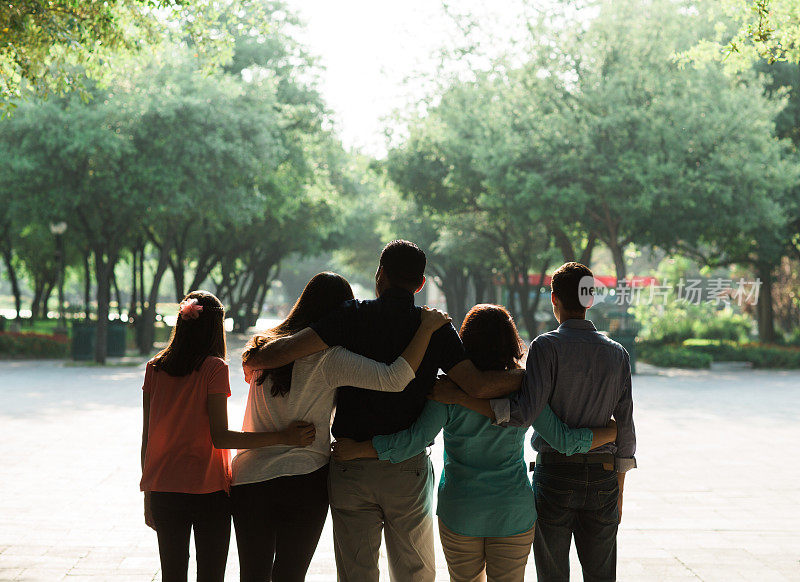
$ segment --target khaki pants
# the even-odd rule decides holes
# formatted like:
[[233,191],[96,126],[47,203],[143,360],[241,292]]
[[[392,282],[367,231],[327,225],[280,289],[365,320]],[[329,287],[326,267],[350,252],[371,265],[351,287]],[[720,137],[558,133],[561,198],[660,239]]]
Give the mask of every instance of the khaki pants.
[[331,459],[329,491],[338,577],[339,582],[377,582],[379,578],[378,561],[382,530],[385,535],[391,580],[398,582],[433,582],[435,578],[435,559],[432,514],[433,470],[426,452],[400,463],[394,463],[372,459],[360,459],[342,462]]
[[439,520],[440,539],[448,565],[451,582],[484,582],[488,577],[488,582],[520,582],[524,580],[525,570],[534,536],[534,528],[520,534],[504,537],[491,538],[463,536],[450,530]]

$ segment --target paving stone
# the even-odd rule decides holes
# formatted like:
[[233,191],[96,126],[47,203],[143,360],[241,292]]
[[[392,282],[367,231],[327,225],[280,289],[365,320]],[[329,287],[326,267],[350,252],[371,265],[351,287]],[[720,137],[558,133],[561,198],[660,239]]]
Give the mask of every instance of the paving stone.
[[[753,370],[687,371],[646,368],[633,379],[639,468],[627,476],[623,517],[620,528],[618,578],[622,581],[719,580],[800,581],[800,489],[800,464],[796,463],[795,443],[800,442],[800,373]],[[160,580],[156,535],[143,524],[141,495],[138,490],[142,367],[66,367],[58,362],[0,362],[0,438],[4,444],[5,466],[13,467],[13,478],[0,479],[0,580],[113,582]],[[312,582],[331,582],[336,578],[331,526],[329,519],[306,579]],[[228,408],[232,427],[242,422],[247,386],[235,376]],[[227,579],[238,580],[238,561],[234,536],[228,562]],[[444,557],[437,546],[437,580],[448,580]],[[430,453],[438,475],[442,461],[441,438]],[[574,546],[571,553],[571,581],[582,577]],[[389,578],[384,548],[380,565],[383,580]],[[527,569],[528,579],[536,579],[532,556]],[[191,559],[190,580],[197,570]]]

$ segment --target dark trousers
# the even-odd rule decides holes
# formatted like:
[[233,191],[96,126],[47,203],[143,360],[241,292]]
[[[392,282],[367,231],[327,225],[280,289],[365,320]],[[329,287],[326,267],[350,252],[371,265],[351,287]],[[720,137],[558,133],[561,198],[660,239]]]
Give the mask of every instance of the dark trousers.
[[537,465],[534,474],[537,516],[533,548],[539,582],[569,582],[569,551],[573,534],[583,573],[583,579],[587,582],[613,582],[616,578],[616,565],[617,551],[616,540],[619,521],[618,506],[619,489],[616,472],[605,470],[599,465],[583,465],[571,464]]
[[229,548],[231,524],[230,499],[224,491],[205,494],[198,494],[159,492],[152,492],[152,509],[158,540],[163,582],[186,582],[188,569],[190,536],[192,529],[194,529],[198,582],[223,582]]
[[253,484],[237,485],[232,488],[233,516],[239,554],[241,582],[303,582],[318,543],[328,512],[328,465],[307,475],[281,477]]

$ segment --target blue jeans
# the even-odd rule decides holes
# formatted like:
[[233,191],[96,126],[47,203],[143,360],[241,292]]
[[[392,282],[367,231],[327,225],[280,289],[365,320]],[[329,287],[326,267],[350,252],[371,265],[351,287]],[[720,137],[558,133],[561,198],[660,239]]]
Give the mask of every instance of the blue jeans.
[[581,563],[585,582],[613,582],[616,578],[616,538],[619,521],[618,506],[619,489],[616,472],[605,470],[599,465],[556,464],[544,465],[537,464],[534,471],[537,517],[533,548],[539,582],[569,582],[569,554],[572,536],[574,535],[577,552]]

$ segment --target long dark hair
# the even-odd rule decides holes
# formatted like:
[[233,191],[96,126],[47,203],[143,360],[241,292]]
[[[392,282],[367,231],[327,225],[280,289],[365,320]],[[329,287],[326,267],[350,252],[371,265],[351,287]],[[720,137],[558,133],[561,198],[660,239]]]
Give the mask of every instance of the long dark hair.
[[503,306],[490,304],[477,304],[469,311],[462,324],[460,331],[460,336],[468,357],[479,370],[505,370],[517,368],[524,352],[523,344],[511,315]]
[[[350,285],[344,277],[332,272],[323,272],[316,275],[310,280],[285,320],[275,327],[265,332],[254,335],[248,342],[243,353],[243,359],[262,346],[277,339],[291,335],[307,327],[312,323],[321,319],[344,302],[354,298]],[[293,366],[293,362],[280,368],[265,371],[256,379],[259,386],[268,377],[272,379],[271,394],[275,396],[283,396],[289,393]]]
[[196,319],[184,319],[179,316],[166,348],[151,361],[156,369],[162,370],[171,376],[185,376],[200,368],[206,358],[212,356],[224,359],[226,355],[226,345],[224,327],[224,307],[217,297],[206,291],[199,290],[187,294],[184,301],[195,299],[202,310]]

